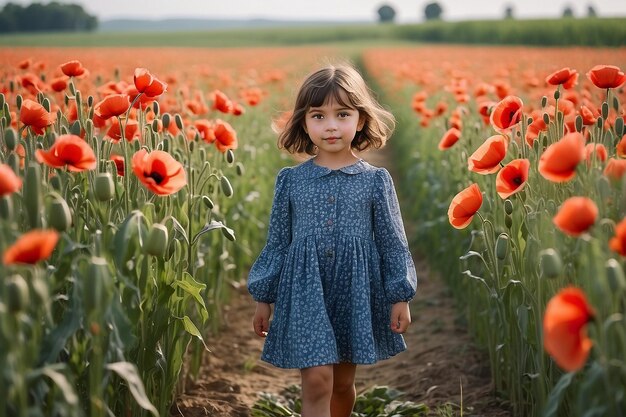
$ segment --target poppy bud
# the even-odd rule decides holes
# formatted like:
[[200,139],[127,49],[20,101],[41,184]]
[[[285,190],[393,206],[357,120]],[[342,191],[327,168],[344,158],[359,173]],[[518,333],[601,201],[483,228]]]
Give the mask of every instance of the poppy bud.
[[510,230],[512,226],[512,217],[510,215],[506,214],[505,215],[504,219],[505,221],[505,226]]
[[557,90],[554,92],[554,96],[555,100],[558,100],[560,97],[560,92],[561,91]]
[[556,113],[558,123],[561,124],[562,124],[564,119],[564,115],[563,112],[559,111],[557,111],[557,115]]
[[16,97],[16,106],[18,111],[22,109],[21,108],[23,100],[22,96],[19,94],[17,94]]
[[548,97],[547,96],[543,96],[541,100],[541,104],[542,108],[546,106],[548,101]]
[[233,195],[233,189],[231,184],[226,176],[222,176],[220,179],[220,183],[221,189],[223,193],[226,197],[232,197]]
[[614,292],[623,291],[626,287],[626,279],[622,268],[618,261],[612,258],[607,261],[605,266],[606,270],[607,278],[611,291]]
[[234,232],[233,230],[222,226],[221,231],[224,237],[230,241],[235,241],[235,237]]
[[511,215],[513,212],[513,204],[511,200],[510,199],[506,199],[504,202],[504,206],[505,212],[507,215]]
[[602,117],[598,117],[596,121],[596,124],[597,128],[601,129],[603,127],[604,121]]
[[93,313],[102,313],[108,304],[111,297],[110,290],[111,278],[107,261],[103,257],[92,256],[87,273],[82,279],[83,305],[85,311],[89,316]]
[[91,95],[89,95],[87,100],[87,104],[89,108],[90,107],[93,106],[94,102],[94,97]]
[[18,142],[17,137],[17,135],[14,129],[10,128],[5,131],[4,138],[5,143],[9,151],[14,151],[17,147]]
[[40,228],[42,224],[40,215],[43,201],[42,200],[41,169],[41,165],[33,162],[28,167],[26,171],[23,188],[25,206],[31,228]]
[[200,160],[206,162],[206,148],[203,147],[199,149],[200,156]]
[[581,115],[577,115],[575,121],[575,127],[577,132],[581,132],[582,131],[583,123],[583,119]]
[[532,124],[532,123],[534,119],[532,117],[528,117],[526,120],[526,124],[527,126],[531,124]]
[[103,202],[111,200],[115,195],[115,186],[111,174],[107,172],[97,174],[95,180],[94,193],[98,200]]
[[503,233],[498,236],[498,237],[496,241],[495,251],[497,259],[503,260],[506,258],[508,251],[508,246],[509,236]]
[[238,176],[243,176],[245,172],[245,170],[244,165],[240,162],[239,161],[236,165],[236,172]]
[[70,209],[66,201],[60,197],[56,197],[52,202],[49,208],[48,219],[48,225],[58,231],[63,232],[69,229],[72,224],[72,217]]
[[20,275],[13,275],[6,280],[6,305],[9,312],[13,313],[17,313],[25,309],[29,303],[29,290],[28,285],[24,278]]
[[70,99],[68,95],[65,95],[64,98],[64,102],[65,106],[68,106],[69,104]]
[[59,191],[61,190],[62,186],[62,182],[61,178],[57,175],[55,175],[49,178],[49,183],[54,190]]
[[203,196],[202,199],[202,200],[204,204],[209,210],[213,209],[214,205],[213,201],[207,196]]
[[166,138],[164,138],[162,142],[159,144],[162,150],[169,153],[169,140],[166,136]]
[[85,122],[85,129],[87,136],[87,138],[92,138],[93,136],[94,125],[92,120],[91,119],[87,119]]
[[158,132],[158,119],[154,119],[151,125],[153,132]]
[[11,197],[12,196],[5,196],[1,198],[0,199],[0,218],[4,219],[5,220],[11,220],[13,216],[13,201]]
[[69,133],[74,135],[79,136],[81,132],[81,127],[80,122],[81,121],[77,120],[70,126],[69,131]]
[[547,249],[543,250],[539,253],[540,261],[540,265],[543,276],[547,278],[554,278],[558,277],[561,273],[562,269],[562,262],[558,252],[552,248]]
[[616,134],[618,138],[621,138],[624,134],[624,119],[621,117],[617,117],[614,124]]
[[160,106],[158,102],[159,101],[153,101],[152,105],[155,116],[158,116],[160,111]]
[[170,121],[170,114],[168,113],[164,113],[162,116],[162,121],[164,129],[166,129],[169,127]]
[[183,125],[183,121],[181,116],[179,115],[181,114],[176,114],[175,117],[175,122],[179,130],[180,129],[182,131],[184,126]]
[[603,102],[605,103],[602,103],[601,112],[603,118],[606,119],[608,118],[609,110],[609,106],[607,102]]
[[3,108],[6,101],[5,96],[3,93],[0,93],[0,108]]
[[61,126],[61,135],[64,135],[69,134],[69,129],[65,126]]
[[550,122],[550,118],[548,114],[547,113],[543,113],[543,120],[546,125],[548,125]]
[[234,151],[233,153],[232,149],[228,149],[225,153],[224,155],[227,162],[230,164],[234,163],[235,158]]
[[50,112],[51,105],[50,104],[50,100],[48,98],[44,98],[41,104],[42,104],[43,108],[44,107],[47,112]]
[[167,227],[158,223],[156,223],[151,226],[148,236],[147,240],[144,246],[145,251],[150,255],[158,257],[163,257],[167,251],[168,245],[168,231]]

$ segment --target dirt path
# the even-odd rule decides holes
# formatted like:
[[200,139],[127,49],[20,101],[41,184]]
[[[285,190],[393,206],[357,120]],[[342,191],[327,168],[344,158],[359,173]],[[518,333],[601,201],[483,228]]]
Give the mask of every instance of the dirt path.
[[[387,385],[405,392],[405,400],[427,403],[434,416],[436,408],[449,404],[454,413],[444,415],[460,415],[459,408],[462,399],[465,416],[504,417],[510,415],[505,406],[494,397],[491,384],[488,358],[473,345],[465,328],[459,325],[459,313],[455,309],[455,302],[437,275],[430,272],[425,260],[415,259],[419,279],[417,296],[411,304],[413,322],[405,336],[408,350],[389,360],[357,369],[357,391],[362,391],[374,385]],[[288,386],[299,383],[299,372],[278,369],[259,360],[264,340],[256,337],[252,331],[251,320],[254,310],[254,303],[243,286],[234,291],[232,304],[225,308],[223,331],[219,336],[208,340],[212,353],[207,355],[199,379],[188,387],[188,392],[180,397],[172,411],[172,416],[198,417],[203,416],[223,417],[230,416],[248,416],[250,407],[258,398],[258,391],[278,393]],[[384,154],[373,154],[366,158],[375,165],[384,166],[388,159]]]

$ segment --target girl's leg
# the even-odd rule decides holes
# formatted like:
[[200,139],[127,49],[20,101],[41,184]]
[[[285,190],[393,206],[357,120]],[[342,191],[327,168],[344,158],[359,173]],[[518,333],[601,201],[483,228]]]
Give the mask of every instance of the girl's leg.
[[333,390],[333,365],[319,366],[301,369],[302,389],[302,417],[330,417],[330,403]]
[[356,364],[348,363],[341,363],[333,365],[333,389],[330,408],[332,417],[350,417],[354,406],[356,396],[355,383]]

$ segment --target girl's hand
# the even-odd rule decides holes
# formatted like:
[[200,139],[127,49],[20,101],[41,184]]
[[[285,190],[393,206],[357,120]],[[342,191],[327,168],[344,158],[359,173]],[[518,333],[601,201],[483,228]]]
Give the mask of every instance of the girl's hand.
[[391,314],[391,330],[396,333],[401,334],[405,332],[411,322],[411,316],[409,306],[407,302],[400,302],[392,305]]
[[266,337],[269,329],[269,321],[271,313],[271,308],[270,304],[265,303],[257,302],[256,309],[253,320],[253,324],[254,330],[257,335],[261,337]]

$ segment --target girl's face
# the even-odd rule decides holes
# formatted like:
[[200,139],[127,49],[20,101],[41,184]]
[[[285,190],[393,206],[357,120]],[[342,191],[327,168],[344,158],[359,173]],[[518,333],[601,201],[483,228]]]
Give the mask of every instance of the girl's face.
[[[361,116],[357,109],[340,104],[331,96],[321,107],[310,107],[305,115],[305,120],[304,129],[312,141],[318,148],[318,155],[326,154],[337,156],[343,156],[351,153],[351,144],[357,132],[362,129],[365,121]],[[342,102],[349,103],[348,99],[345,92],[340,92]]]

